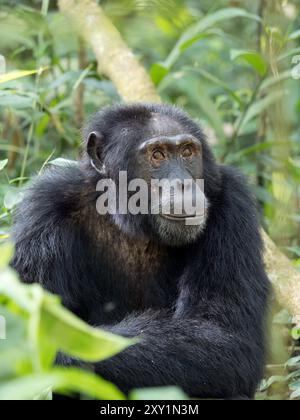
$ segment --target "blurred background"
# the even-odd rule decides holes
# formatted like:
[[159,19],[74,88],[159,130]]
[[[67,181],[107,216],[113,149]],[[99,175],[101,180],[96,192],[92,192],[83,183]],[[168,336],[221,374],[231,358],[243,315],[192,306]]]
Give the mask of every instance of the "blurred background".
[[[202,124],[219,161],[237,167],[248,176],[258,201],[262,223],[276,244],[289,256],[296,268],[300,270],[300,17],[300,0],[143,0],[103,0],[99,3],[148,71],[164,101],[181,106]],[[48,164],[64,164],[60,158],[76,159],[80,153],[80,131],[85,121],[101,107],[120,101],[117,91],[110,81],[99,75],[93,52],[78,37],[68,21],[59,11],[56,1],[24,0],[0,0],[0,240],[8,237],[14,208],[22,198],[22,188]],[[289,332],[289,315],[284,311],[275,311],[274,325],[280,325],[280,334],[275,332],[275,342],[269,368],[269,375],[262,387],[259,398],[289,397],[292,391],[289,385],[293,383],[293,391],[300,388],[295,381],[300,375],[300,350],[296,341],[292,341]],[[233,7],[245,10],[245,16],[236,18],[229,14]],[[282,371],[289,355],[293,356],[284,375]]]

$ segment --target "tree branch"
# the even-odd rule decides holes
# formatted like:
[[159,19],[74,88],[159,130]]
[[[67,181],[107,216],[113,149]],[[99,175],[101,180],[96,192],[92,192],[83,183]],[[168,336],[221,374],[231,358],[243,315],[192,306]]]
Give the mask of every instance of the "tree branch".
[[[122,39],[119,33],[107,17],[95,0],[59,0],[59,9],[67,15],[79,32],[92,48],[99,64],[99,71],[112,80],[122,98],[126,101],[138,101],[161,102],[156,90],[145,70]],[[263,233],[265,248],[265,261],[268,274],[273,284],[279,303],[293,315],[296,323],[300,326],[300,273],[294,268],[289,260],[276,246],[264,231]]]
[[124,101],[144,101],[159,102],[160,98],[156,92],[152,83],[144,69],[122,39],[118,31],[106,16],[101,8],[95,0],[59,0],[58,3],[61,11],[69,17],[75,28],[79,32],[92,48],[98,61],[99,68],[99,72],[107,76],[113,82]]

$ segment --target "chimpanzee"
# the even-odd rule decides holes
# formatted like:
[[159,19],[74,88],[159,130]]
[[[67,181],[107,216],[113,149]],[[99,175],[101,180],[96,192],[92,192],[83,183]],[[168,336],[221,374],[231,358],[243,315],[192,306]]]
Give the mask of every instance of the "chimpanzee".
[[[269,285],[262,259],[262,246],[255,206],[245,180],[235,169],[217,164],[200,127],[181,110],[173,106],[156,104],[129,104],[105,108],[94,117],[84,131],[84,152],[78,164],[46,170],[30,189],[18,210],[13,233],[16,249],[12,264],[26,283],[39,282],[48,290],[60,296],[65,306],[91,325],[128,337],[139,337],[138,343],[106,361],[94,364],[97,374],[114,383],[126,393],[135,388],[174,385],[180,387],[193,397],[230,399],[241,398],[253,398],[258,384],[263,374],[265,354],[265,323],[268,303]],[[97,186],[101,180],[111,179],[118,187],[120,171],[126,171],[129,182],[135,179],[143,179],[150,186],[152,179],[175,179],[178,190],[185,190],[185,179],[204,179],[204,210],[200,215],[193,212],[174,212],[164,212],[133,214],[119,211],[102,213],[98,211],[97,201],[101,195]],[[60,360],[67,364],[78,363],[63,355]],[[169,199],[172,205],[175,194],[173,190]]]

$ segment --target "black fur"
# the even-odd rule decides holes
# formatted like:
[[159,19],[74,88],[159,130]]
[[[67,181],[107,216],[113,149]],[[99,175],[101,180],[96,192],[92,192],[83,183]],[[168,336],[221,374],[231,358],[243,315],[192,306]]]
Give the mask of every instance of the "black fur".
[[[87,322],[128,337],[140,336],[140,343],[110,359],[95,365],[96,371],[126,392],[133,388],[168,385],[179,385],[191,396],[215,398],[252,398],[263,373],[265,353],[265,336],[264,332],[269,284],[263,266],[261,241],[255,208],[244,178],[233,169],[216,164],[199,127],[177,108],[161,105],[131,105],[109,108],[99,113],[91,123],[85,134],[95,130],[103,134],[105,141],[103,156],[110,175],[127,168],[135,175],[134,148],[146,135],[151,134],[151,120],[153,113],[164,116],[176,126],[200,139],[203,145],[205,191],[211,205],[206,227],[196,241],[184,246],[172,247],[163,243],[147,218],[133,217],[116,221],[109,216],[98,216],[95,207],[96,198],[95,185],[101,176],[90,165],[85,155],[77,167],[50,169],[34,184],[18,211],[14,231],[16,253],[12,264],[26,282],[38,281],[47,289],[61,296],[65,305]],[[73,363],[71,359],[61,356],[63,363]]]

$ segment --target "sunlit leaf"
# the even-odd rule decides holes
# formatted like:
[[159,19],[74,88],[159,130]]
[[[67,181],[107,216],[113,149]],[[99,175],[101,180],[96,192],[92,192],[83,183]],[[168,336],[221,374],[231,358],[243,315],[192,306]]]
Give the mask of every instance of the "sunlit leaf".
[[8,163],[8,159],[4,159],[6,160],[0,160],[0,171],[1,171],[6,167]]
[[87,361],[96,362],[112,356],[123,350],[127,347],[137,342],[134,340],[129,340],[99,329],[92,328],[58,304],[57,300],[49,295],[45,295],[41,316],[41,324],[40,328],[43,341],[47,342],[58,349],[73,356]]
[[295,341],[296,339],[296,341],[300,339],[300,327],[296,327],[298,328],[293,328],[292,331],[292,336]]
[[46,69],[37,69],[39,70],[24,71],[20,70],[16,71],[14,71],[1,75],[0,76],[0,84],[15,80],[21,78],[25,77],[39,73],[43,72]]
[[33,400],[38,395],[50,389],[54,391],[62,391],[67,392],[82,393],[98,399],[109,400],[124,400],[125,396],[112,384],[90,373],[73,369],[55,369],[50,373],[29,376],[10,381],[1,385],[0,392],[0,400]]

